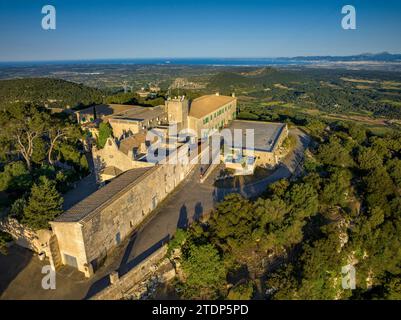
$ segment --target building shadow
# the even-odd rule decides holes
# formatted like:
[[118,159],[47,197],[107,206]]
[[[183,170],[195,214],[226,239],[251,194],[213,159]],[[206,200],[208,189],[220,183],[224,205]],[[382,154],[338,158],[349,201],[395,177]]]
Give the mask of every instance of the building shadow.
[[[117,271],[120,278],[126,274],[142,262],[168,242],[170,238],[170,235],[167,235],[143,252],[131,260],[120,265]],[[89,299],[110,285],[110,277],[108,273],[107,275],[103,277],[94,283],[92,285],[89,289],[86,295],[85,299]],[[130,249],[132,250],[133,243],[135,242],[135,239],[132,239],[125,252],[122,262],[130,256]]]
[[129,242],[126,248],[122,259],[120,263],[119,269],[126,265],[132,252],[133,247],[137,236],[137,232],[136,232],[130,237]]
[[8,254],[4,255],[0,254],[0,296],[4,293],[9,286],[12,281],[23,271],[30,262],[34,256],[32,251],[21,247],[13,243],[8,249]]
[[123,276],[147,258],[159,249],[170,240],[170,235],[167,235],[143,252],[128,262],[121,266],[120,267],[118,271],[120,277]]

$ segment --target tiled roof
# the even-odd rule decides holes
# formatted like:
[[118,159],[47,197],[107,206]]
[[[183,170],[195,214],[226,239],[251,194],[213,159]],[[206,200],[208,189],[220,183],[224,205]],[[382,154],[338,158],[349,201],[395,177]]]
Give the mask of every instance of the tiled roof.
[[[97,117],[101,118],[103,116],[109,116],[118,114],[136,107],[137,106],[130,105],[110,104],[101,104],[95,106]],[[76,111],[76,113],[80,113],[81,115],[88,114],[93,114],[93,111],[94,107],[89,107],[84,109]]]
[[227,104],[236,100],[236,98],[231,96],[215,95],[206,95],[196,99],[192,101],[190,108],[189,116],[196,118],[202,118],[207,115],[213,112],[223,106]]
[[106,206],[111,203],[117,198],[131,189],[135,184],[139,182],[144,175],[155,167],[150,168],[140,168],[127,171],[123,173],[114,179],[108,184],[90,195],[55,219],[55,222],[77,222],[82,220],[94,211]]
[[142,121],[155,119],[157,117],[161,117],[165,116],[164,106],[146,107],[137,106],[133,106],[133,107],[120,113],[113,116],[109,121],[129,120]]

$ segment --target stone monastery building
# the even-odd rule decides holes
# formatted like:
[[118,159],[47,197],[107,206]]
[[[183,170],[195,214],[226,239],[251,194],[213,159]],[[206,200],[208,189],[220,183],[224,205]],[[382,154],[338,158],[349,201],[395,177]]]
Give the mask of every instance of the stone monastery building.
[[[93,158],[99,181],[104,186],[74,205],[58,217],[51,224],[53,235],[46,253],[54,266],[70,265],[85,273],[88,277],[92,276],[105,260],[108,254],[135,230],[138,226],[178,185],[196,166],[195,162],[182,160],[188,157],[188,145],[195,142],[181,137],[170,137],[168,133],[168,125],[176,123],[178,130],[191,128],[196,134],[196,144],[201,145],[211,133],[231,125],[237,114],[237,100],[234,96],[224,96],[217,94],[199,97],[191,102],[182,97],[167,100],[164,106],[149,108],[135,106],[103,105],[81,110],[76,113],[78,122],[84,127],[98,119],[109,123],[113,130],[114,138],[109,138],[102,150],[93,150]],[[165,152],[166,159],[173,157],[178,160],[174,164],[149,161],[148,153],[152,141],[147,141],[146,134],[151,128],[156,130],[164,139],[158,150]],[[260,152],[276,152],[275,142],[259,137],[258,141]],[[287,134],[287,127],[280,126],[271,130],[275,141],[281,141]],[[265,156],[266,160],[276,162],[276,156]],[[190,155],[191,160],[201,155]],[[263,132],[263,126],[258,132]],[[268,147],[263,145],[269,143]]]

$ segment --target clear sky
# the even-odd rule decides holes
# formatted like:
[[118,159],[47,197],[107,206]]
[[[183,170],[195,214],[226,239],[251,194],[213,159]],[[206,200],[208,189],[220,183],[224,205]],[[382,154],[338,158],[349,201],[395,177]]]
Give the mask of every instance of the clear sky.
[[[311,55],[343,55],[387,51],[401,54],[401,0],[395,0],[241,0],[202,1],[188,0],[141,0],[4,0],[0,0],[0,61],[11,61],[130,58],[181,57],[269,57]],[[341,7],[347,4],[355,5],[357,13],[357,30],[342,30],[341,25]],[[40,8],[47,4],[54,5],[57,11],[57,30],[46,31],[41,28],[42,13]]]

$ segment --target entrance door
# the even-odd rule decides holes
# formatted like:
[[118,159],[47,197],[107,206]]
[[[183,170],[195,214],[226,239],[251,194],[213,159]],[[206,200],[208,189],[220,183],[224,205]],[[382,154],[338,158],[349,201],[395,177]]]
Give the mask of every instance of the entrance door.
[[72,256],[69,255],[64,253],[64,259],[66,264],[75,268],[78,268],[77,260],[76,257]]

